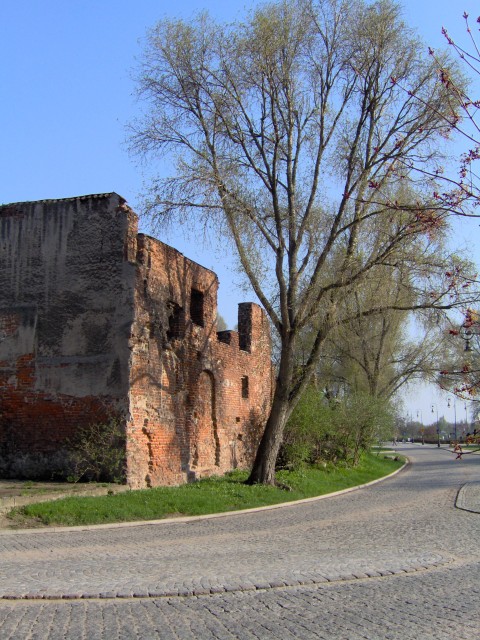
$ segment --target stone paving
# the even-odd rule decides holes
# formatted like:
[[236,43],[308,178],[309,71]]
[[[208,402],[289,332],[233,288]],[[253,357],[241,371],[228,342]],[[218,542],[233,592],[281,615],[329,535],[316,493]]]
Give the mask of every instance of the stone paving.
[[480,513],[480,481],[475,482],[469,482],[462,486],[457,495],[456,504],[457,508],[463,509],[471,512]]
[[302,638],[349,639],[475,639],[480,637],[480,515],[464,506],[475,506],[480,467],[480,457],[471,455],[458,462],[447,450],[406,444],[402,449],[413,463],[394,478],[344,495],[266,511],[184,521],[114,528],[0,533],[0,639],[69,638],[141,639],[148,638]]

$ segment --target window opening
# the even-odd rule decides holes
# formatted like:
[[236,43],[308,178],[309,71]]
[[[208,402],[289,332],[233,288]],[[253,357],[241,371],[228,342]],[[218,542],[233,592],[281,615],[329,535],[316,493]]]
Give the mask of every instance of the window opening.
[[179,305],[172,301],[167,302],[168,312],[168,323],[167,338],[170,340],[176,338],[183,338],[184,334],[184,318],[183,309]]
[[190,316],[193,323],[199,326],[204,327],[204,296],[203,292],[192,288],[191,292],[190,305]]
[[249,381],[248,376],[243,376],[241,379],[241,384],[242,398],[248,398],[249,396]]

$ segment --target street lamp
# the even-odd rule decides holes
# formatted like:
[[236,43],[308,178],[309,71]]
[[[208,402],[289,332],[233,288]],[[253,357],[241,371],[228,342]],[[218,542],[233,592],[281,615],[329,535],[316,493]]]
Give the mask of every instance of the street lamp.
[[424,430],[422,413],[421,411],[417,411],[417,419],[420,418],[420,422],[421,426],[420,428],[422,443],[423,446],[424,444]]
[[473,312],[471,309],[467,309],[464,322],[460,330],[460,336],[465,342],[465,346],[464,350],[471,353],[472,349],[471,341],[474,337],[478,338],[480,336],[479,325],[479,318],[478,313]]
[[437,429],[436,427],[437,435],[437,447],[440,448],[440,435],[439,424],[438,407],[436,404],[432,404],[432,408],[431,410],[434,414],[436,409],[436,415]]
[[465,342],[465,349],[464,347],[465,352],[469,352],[473,350],[470,344],[470,340],[471,340],[474,334],[473,333],[469,328],[466,329],[464,328],[462,333],[461,336]]
[[[457,425],[456,406],[456,399],[454,396],[453,400],[454,418],[454,436],[456,442],[457,440]],[[451,403],[451,401],[450,396],[447,401],[447,405],[450,409]]]

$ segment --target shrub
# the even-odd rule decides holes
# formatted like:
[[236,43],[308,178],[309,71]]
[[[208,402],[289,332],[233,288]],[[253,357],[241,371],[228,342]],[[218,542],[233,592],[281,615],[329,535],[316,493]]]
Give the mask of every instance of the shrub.
[[126,475],[126,434],[121,422],[118,418],[112,418],[104,423],[96,423],[79,430],[76,435],[69,443],[69,466],[72,471],[67,480],[74,482],[83,481],[95,481],[99,482],[106,481],[119,483],[124,482]]
[[294,410],[287,424],[284,441],[276,464],[281,467],[296,467],[304,463],[310,464],[329,463],[346,463],[357,466],[361,453],[369,448],[379,438],[384,439],[392,432],[394,423],[394,410],[388,401],[365,394],[353,394],[344,398],[340,401],[327,401],[317,389],[309,387]]

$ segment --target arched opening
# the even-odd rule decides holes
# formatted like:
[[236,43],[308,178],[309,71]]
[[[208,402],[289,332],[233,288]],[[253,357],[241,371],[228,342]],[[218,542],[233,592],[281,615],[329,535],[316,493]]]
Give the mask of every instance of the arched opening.
[[196,387],[196,392],[192,417],[191,466],[195,469],[200,471],[203,469],[207,470],[220,465],[220,443],[218,433],[216,417],[216,406],[215,383],[213,374],[209,371],[202,371],[199,377]]

